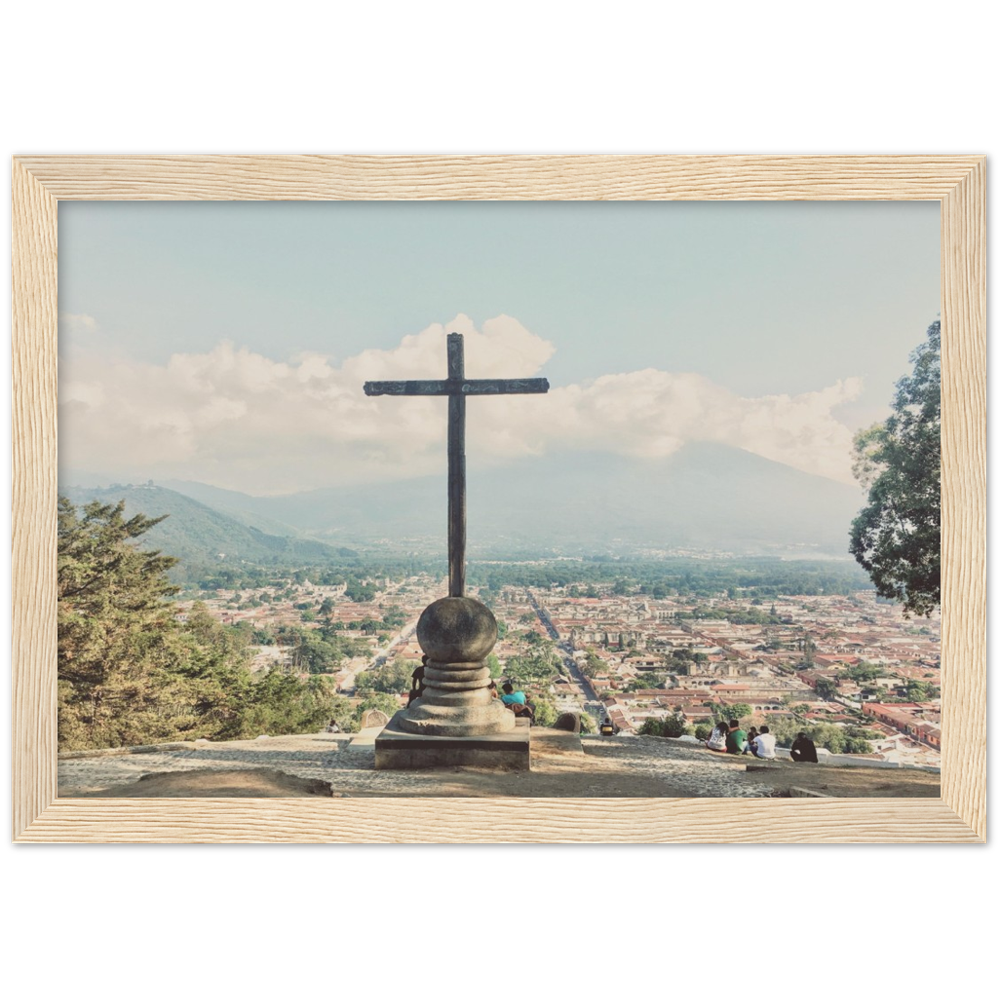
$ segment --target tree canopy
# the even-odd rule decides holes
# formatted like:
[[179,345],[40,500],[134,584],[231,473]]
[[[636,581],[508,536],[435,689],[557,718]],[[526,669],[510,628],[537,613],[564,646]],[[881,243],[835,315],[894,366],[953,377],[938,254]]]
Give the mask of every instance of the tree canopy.
[[183,623],[178,619],[177,606],[167,600],[176,590],[165,575],[175,559],[136,547],[135,541],[159,521],[140,514],[126,519],[123,504],[89,503],[80,512],[67,500],[60,497],[58,517],[58,731],[61,750],[125,746],[182,738],[245,738],[262,734],[313,731],[333,714],[334,691],[329,679],[316,677],[304,681],[275,669],[254,675],[247,668],[252,629],[227,627],[214,620],[203,605],[194,604]]
[[851,524],[850,551],[868,573],[880,596],[902,602],[907,614],[929,615],[940,603],[940,467],[940,321],[929,326],[926,341],[911,354],[912,373],[898,380],[890,418],[857,433],[854,443],[854,474],[868,489],[868,503]]

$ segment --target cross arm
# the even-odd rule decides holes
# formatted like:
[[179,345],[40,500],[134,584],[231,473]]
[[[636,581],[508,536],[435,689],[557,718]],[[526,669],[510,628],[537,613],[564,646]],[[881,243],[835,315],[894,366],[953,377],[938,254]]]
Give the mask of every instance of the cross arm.
[[467,380],[462,383],[461,390],[463,394],[469,395],[545,393],[549,390],[548,380],[544,378],[526,378],[524,379],[481,379]]
[[390,395],[403,396],[426,395],[484,395],[544,393],[549,390],[548,380],[544,378],[527,378],[523,379],[467,379],[459,381],[443,380],[371,381],[364,383],[364,391],[367,396]]
[[364,383],[364,391],[367,396],[390,395],[449,395],[449,384],[447,380],[408,380],[406,381],[368,381]]

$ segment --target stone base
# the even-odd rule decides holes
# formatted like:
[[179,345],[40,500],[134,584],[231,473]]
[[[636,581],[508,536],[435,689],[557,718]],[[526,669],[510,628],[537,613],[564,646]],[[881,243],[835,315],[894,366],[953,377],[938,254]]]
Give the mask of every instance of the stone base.
[[409,733],[398,727],[399,711],[375,740],[375,770],[429,769],[465,766],[507,771],[530,771],[530,727],[527,720],[518,720],[514,729],[508,732],[474,736],[455,737]]

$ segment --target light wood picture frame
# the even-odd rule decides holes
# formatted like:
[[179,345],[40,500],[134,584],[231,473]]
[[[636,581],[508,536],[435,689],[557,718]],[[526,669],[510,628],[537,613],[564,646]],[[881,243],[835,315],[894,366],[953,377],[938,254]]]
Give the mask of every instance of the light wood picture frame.
[[[986,836],[986,454],[985,157],[964,156],[18,156],[12,163],[13,211],[13,678],[13,840],[25,842],[802,842],[983,843]],[[57,363],[58,202],[66,200],[343,200],[929,200],[941,202],[942,334],[942,766],[940,799],[301,799],[60,799],[57,795],[56,647]]]

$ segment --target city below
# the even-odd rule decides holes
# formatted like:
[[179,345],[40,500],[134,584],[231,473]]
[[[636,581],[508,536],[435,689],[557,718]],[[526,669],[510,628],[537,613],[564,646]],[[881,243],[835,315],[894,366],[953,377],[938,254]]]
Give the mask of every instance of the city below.
[[[513,680],[537,704],[540,721],[549,723],[562,711],[582,712],[597,724],[610,718],[618,733],[665,735],[704,740],[716,720],[738,717],[744,727],[767,724],[786,748],[798,731],[808,731],[822,751],[901,765],[940,766],[940,618],[905,618],[899,606],[877,600],[873,590],[862,590],[843,595],[749,596],[732,587],[714,594],[647,594],[642,587],[581,581],[564,585],[470,587],[470,594],[492,607],[501,637],[488,660],[494,677]],[[364,694],[379,690],[403,708],[410,674],[421,660],[415,626],[423,607],[445,594],[445,581],[427,574],[368,580],[364,586],[314,584],[300,570],[269,586],[199,592],[196,598],[222,624],[252,631],[253,671],[276,668],[305,677],[322,673],[334,679],[338,692],[358,703]],[[178,616],[183,620],[196,602],[182,599]]]

